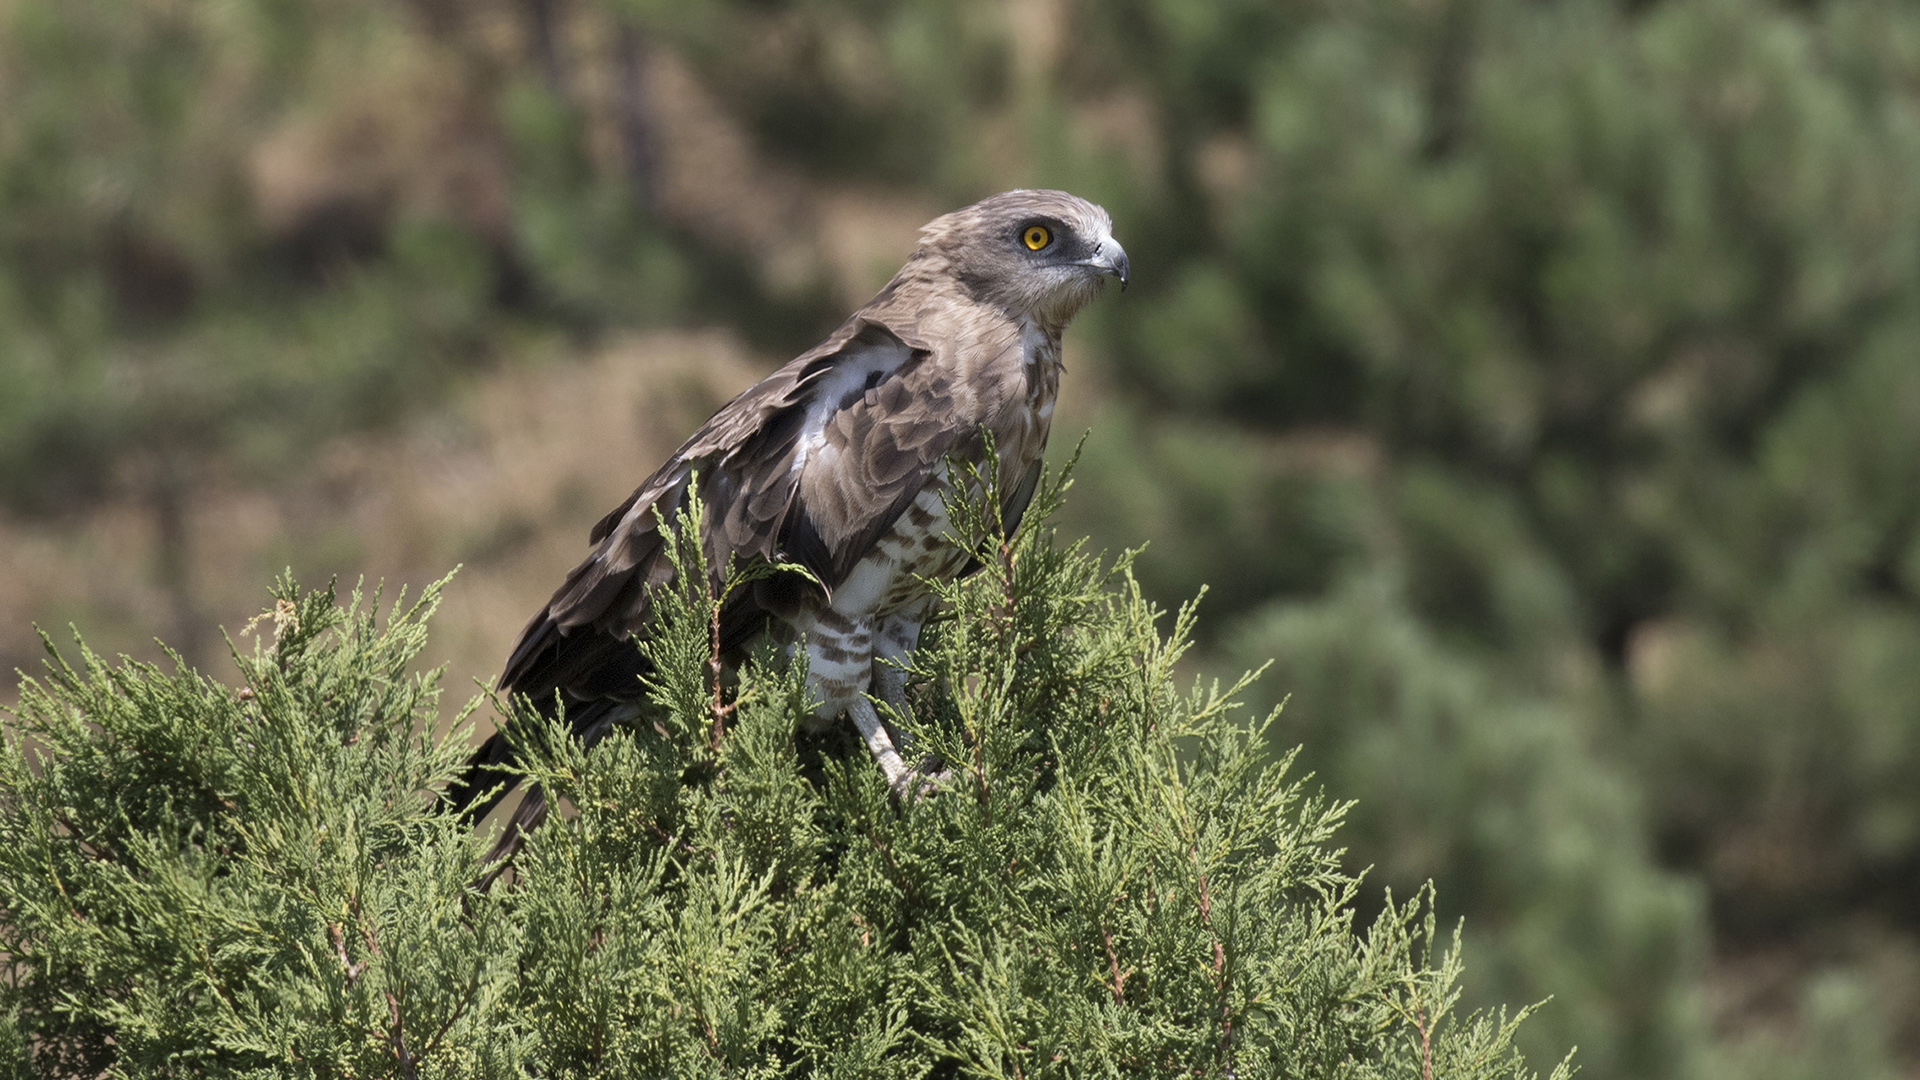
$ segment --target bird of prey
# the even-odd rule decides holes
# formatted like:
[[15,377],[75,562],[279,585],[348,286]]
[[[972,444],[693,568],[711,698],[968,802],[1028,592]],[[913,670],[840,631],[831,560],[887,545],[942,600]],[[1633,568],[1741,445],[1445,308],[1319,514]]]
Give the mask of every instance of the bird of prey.
[[[1129,264],[1103,208],[1062,191],[1016,189],[945,215],[924,226],[917,249],[891,281],[825,340],[724,405],[627,499],[592,528],[592,551],[526,626],[502,673],[499,689],[551,712],[557,698],[573,734],[590,743],[636,713],[646,666],[634,640],[648,631],[651,592],[672,580],[663,537],[697,481],[702,544],[711,567],[767,562],[797,564],[811,573],[770,576],[734,593],[721,614],[722,648],[732,651],[767,629],[806,655],[815,726],[850,717],[894,790],[907,795],[920,778],[901,758],[867,693],[900,702],[900,662],[913,650],[934,598],[924,579],[947,580],[963,571],[969,557],[949,540],[944,498],[950,462],[982,462],[991,437],[1008,531],[1016,525],[1037,483],[1058,387],[1062,331],[1111,275],[1126,285]],[[446,798],[471,821],[482,818],[511,787],[509,743],[497,733],[482,745]],[[507,837],[543,814],[532,792]]]

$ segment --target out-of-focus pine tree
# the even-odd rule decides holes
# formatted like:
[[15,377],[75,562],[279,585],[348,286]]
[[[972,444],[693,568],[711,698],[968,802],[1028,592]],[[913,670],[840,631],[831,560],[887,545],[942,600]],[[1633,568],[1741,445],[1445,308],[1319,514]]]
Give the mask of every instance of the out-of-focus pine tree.
[[1209,582],[1227,656],[1278,659],[1271,689],[1295,694],[1276,738],[1298,742],[1334,792],[1367,796],[1354,855],[1399,883],[1437,877],[1474,916],[1475,942],[1522,986],[1558,995],[1536,1032],[1580,1042],[1590,1075],[1877,1075],[1917,1049],[1891,1036],[1920,1018],[1920,789],[1908,781],[1920,758],[1920,171],[1920,16],[1895,4],[1523,3],[1292,5],[1135,4],[1087,27],[1161,111],[1166,169],[1149,184],[1112,183],[1123,231],[1153,275],[1105,315],[1120,390],[1090,449],[1107,535],[1153,533],[1140,570],[1149,585],[1175,594]]
[[549,82],[512,37],[503,45],[482,33],[499,5],[449,12],[435,5],[285,0],[186,5],[132,0],[21,0],[0,12],[0,505],[13,514],[68,514],[106,498],[144,505],[154,521],[156,576],[174,608],[170,640],[198,660],[210,618],[196,606],[190,520],[196,495],[211,484],[284,475],[327,439],[383,425],[445,393],[451,379],[493,360],[518,334],[584,334],[683,311],[688,246],[666,235],[648,206],[645,177],[615,153],[594,159],[582,107]]

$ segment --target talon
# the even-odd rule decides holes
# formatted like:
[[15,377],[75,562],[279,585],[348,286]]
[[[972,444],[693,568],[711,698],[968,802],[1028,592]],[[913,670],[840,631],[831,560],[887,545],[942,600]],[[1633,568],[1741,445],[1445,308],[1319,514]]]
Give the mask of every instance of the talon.
[[890,786],[895,796],[906,802],[930,797],[940,792],[952,776],[950,770],[942,769],[936,772],[924,772],[925,763],[921,769],[913,770],[891,781]]

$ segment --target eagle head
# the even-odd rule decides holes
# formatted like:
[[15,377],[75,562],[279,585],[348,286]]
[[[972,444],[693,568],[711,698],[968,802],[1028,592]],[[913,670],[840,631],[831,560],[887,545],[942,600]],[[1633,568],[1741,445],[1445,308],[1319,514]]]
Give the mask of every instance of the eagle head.
[[1001,193],[938,218],[924,227],[917,258],[940,262],[975,299],[1000,308],[1014,317],[1058,332],[1112,275],[1125,287],[1130,266],[1124,249],[1112,236],[1112,220],[1103,207],[1058,190],[1016,190]]

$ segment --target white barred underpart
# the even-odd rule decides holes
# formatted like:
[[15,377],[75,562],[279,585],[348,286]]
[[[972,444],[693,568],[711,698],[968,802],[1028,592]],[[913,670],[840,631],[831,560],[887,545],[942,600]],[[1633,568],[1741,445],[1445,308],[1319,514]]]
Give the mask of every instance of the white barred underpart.
[[844,712],[854,721],[868,747],[895,788],[900,790],[911,770],[900,757],[866,694],[870,686],[895,707],[903,705],[904,677],[901,668],[915,646],[934,597],[921,578],[950,579],[965,564],[966,556],[949,537],[949,523],[941,494],[946,485],[945,466],[939,467],[885,536],[857,564],[826,607],[809,612],[795,622],[805,642],[811,695],[817,704],[807,726],[817,731]]
[[[915,499],[833,593],[828,606],[804,613],[793,621],[808,654],[810,694],[817,704],[805,725],[819,731],[843,713],[852,719],[894,790],[905,795],[918,775],[902,759],[868,695],[870,689],[896,708],[904,708],[904,668],[935,598],[923,579],[948,579],[958,573],[968,558],[952,540],[943,497],[949,482],[945,463],[936,467]],[[889,372],[906,358],[905,350],[875,348],[862,351],[837,368],[806,419],[795,467],[800,468],[819,445],[821,432],[845,390],[862,385],[872,372]],[[1044,433],[1053,409],[1053,379],[1040,373],[1059,364],[1058,340],[1027,322],[1022,325],[1021,348],[1029,374],[1030,398],[1025,404]]]

